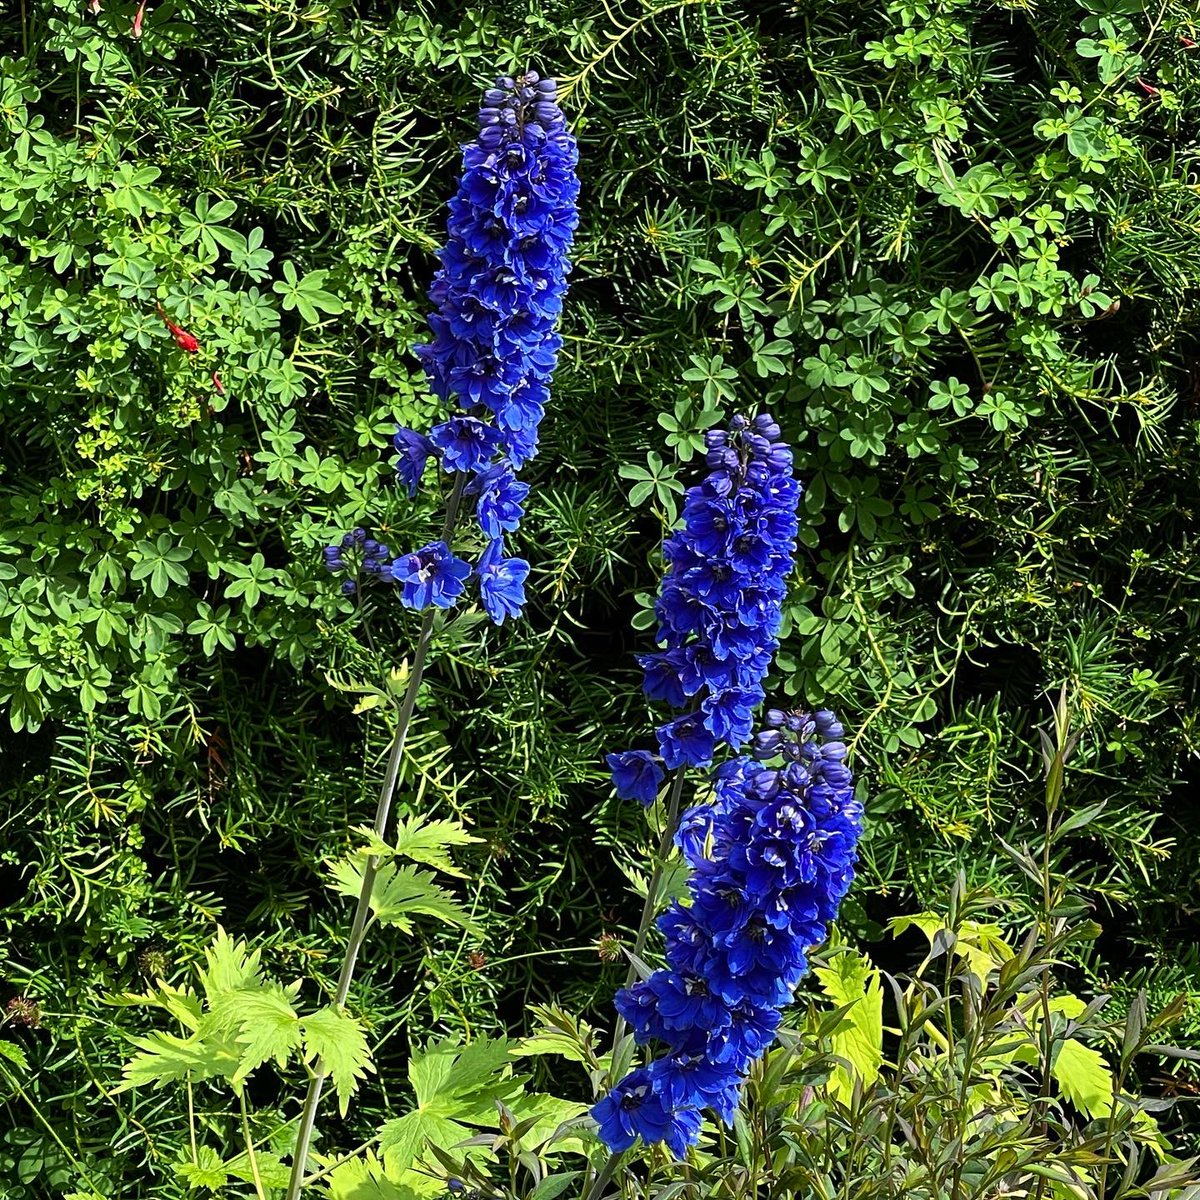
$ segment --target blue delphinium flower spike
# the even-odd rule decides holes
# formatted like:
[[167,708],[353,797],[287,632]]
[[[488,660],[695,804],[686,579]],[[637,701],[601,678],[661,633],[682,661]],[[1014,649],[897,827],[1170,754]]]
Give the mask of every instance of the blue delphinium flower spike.
[[[476,140],[463,148],[463,170],[458,190],[449,207],[448,238],[429,294],[437,308],[429,317],[432,339],[418,349],[433,393],[456,410],[431,430],[428,441],[444,470],[475,476],[466,490],[477,497],[476,515],[488,545],[478,571],[484,608],[497,623],[520,612],[528,566],[516,558],[499,562],[494,540],[518,529],[529,487],[516,481],[514,471],[534,455],[561,339],[555,330],[566,290],[570,248],[578,219],[577,148],[556,100],[556,83],[531,71],[516,79],[504,77],[485,93]],[[424,466],[423,447],[406,436],[397,442],[401,480],[408,485]]]
[[770,1048],[785,1007],[808,969],[807,950],[822,941],[852,880],[863,816],[847,766],[842,726],[827,709],[815,714],[768,712],[766,729],[753,738],[752,753],[723,764],[713,772],[713,799],[684,813],[675,836],[690,867],[690,905],[673,904],[658,919],[668,965],[618,993],[614,1004],[640,1044],[661,1043],[664,1050],[649,1065],[635,1069],[591,1110],[603,1142],[615,1153],[636,1141],[664,1141],[678,1157],[697,1139],[703,1109],[730,1124],[750,1065]]
[[765,412],[751,420],[736,415],[726,428],[706,433],[708,476],[687,491],[679,526],[662,543],[667,569],[655,607],[659,650],[639,655],[646,696],[682,713],[656,729],[659,752],[668,769],[709,765],[721,743],[739,749],[750,737],[755,713],[764,698],[763,682],[777,646],[787,579],[793,567],[798,529],[797,510],[802,490],[792,471],[792,455],[775,420]]
[[[476,517],[487,544],[477,570],[482,605],[496,624],[521,613],[528,565],[518,558],[502,559],[493,543],[520,527],[529,487],[515,479],[515,470],[536,453],[539,426],[549,399],[549,385],[563,341],[556,330],[567,288],[570,249],[578,219],[577,147],[556,99],[556,83],[531,71],[517,78],[502,77],[484,94],[475,140],[463,147],[461,179],[449,206],[446,243],[429,293],[436,310],[429,314],[431,339],[417,348],[431,390],[446,406],[445,416],[425,435],[403,427],[393,436],[398,480],[415,497],[429,459],[465,480],[464,494],[476,497]],[[402,600],[411,607],[450,606],[464,588],[412,585],[410,556],[402,556],[385,573],[405,584]]]

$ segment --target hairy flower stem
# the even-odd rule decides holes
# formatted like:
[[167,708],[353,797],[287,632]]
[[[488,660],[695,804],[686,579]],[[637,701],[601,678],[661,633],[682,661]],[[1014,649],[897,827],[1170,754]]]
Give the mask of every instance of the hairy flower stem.
[[[397,723],[376,808],[373,831],[381,839],[385,837],[399,771],[433,632],[435,609],[431,608],[424,615],[412,661],[408,682],[399,709]],[[380,861],[371,855],[367,861],[335,992],[334,1003],[340,1007],[346,1003],[357,962],[365,937],[370,911],[370,900]],[[286,1200],[297,1200],[303,1187],[309,1149],[323,1087],[329,1072],[319,1059],[313,1073],[301,1113]],[[448,501],[441,540],[448,542],[454,530],[467,477],[459,472]]]

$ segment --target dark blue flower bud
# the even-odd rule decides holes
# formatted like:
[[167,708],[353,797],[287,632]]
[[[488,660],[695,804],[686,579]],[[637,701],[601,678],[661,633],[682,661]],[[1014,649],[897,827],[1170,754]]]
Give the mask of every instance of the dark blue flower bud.
[[768,463],[758,461],[752,461],[747,465],[745,475],[747,482],[757,488],[763,488],[771,479],[771,469]]
[[766,456],[766,465],[775,471],[783,471],[790,467],[793,461],[792,450],[787,445],[777,443],[771,446]]
[[749,422],[746,417],[740,414],[736,414],[729,420],[729,426],[732,431],[736,432],[740,432],[744,430],[749,426]]
[[813,719],[816,728],[823,736],[840,739],[844,733],[844,729],[833,711],[826,709],[821,709],[814,712]]
[[770,800],[778,794],[780,783],[780,772],[772,769],[763,769],[753,772],[750,778],[750,789],[757,798],[764,801]]
[[356,594],[357,586],[353,579],[344,579],[341,584],[341,590],[343,594],[348,596]]
[[760,413],[754,418],[753,427],[758,434],[770,441],[775,441],[780,438],[781,434],[780,426],[769,413]]
[[778,730],[768,730],[756,734],[753,743],[753,753],[756,758],[765,759],[777,756],[784,741],[783,735]]
[[708,449],[723,447],[727,445],[728,435],[724,430],[716,429],[705,431],[704,438],[705,444]]
[[782,710],[776,709],[768,709],[765,714],[764,720],[766,725],[772,729],[778,729],[784,726],[786,722],[786,715]]

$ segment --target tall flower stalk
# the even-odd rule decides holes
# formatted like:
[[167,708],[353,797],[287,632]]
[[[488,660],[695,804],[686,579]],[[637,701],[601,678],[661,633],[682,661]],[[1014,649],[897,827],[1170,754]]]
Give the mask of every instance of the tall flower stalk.
[[[603,1140],[614,1157],[636,1142],[663,1142],[680,1158],[698,1138],[705,1109],[730,1123],[750,1067],[773,1041],[785,1006],[807,969],[807,949],[821,941],[851,880],[861,819],[834,714],[770,711],[751,751],[712,770],[714,800],[687,809],[675,824],[687,767],[710,767],[721,742],[736,750],[751,740],[755,712],[765,696],[762,684],[775,652],[787,579],[794,561],[799,485],[792,475],[792,456],[770,414],[763,414],[707,434],[709,475],[687,493],[681,527],[663,543],[668,569],[656,606],[660,650],[640,657],[647,695],[685,712],[657,728],[658,754],[638,749],[608,756],[617,795],[649,804],[656,799],[668,770],[674,770],[659,854],[633,950],[636,968],[654,915],[659,874],[673,842],[690,866],[689,904],[675,903],[658,919],[668,965],[635,982],[635,970],[618,993],[610,1091],[591,1110]],[[627,1026],[636,1045],[658,1044],[662,1050],[651,1062],[626,1073]],[[597,1195],[616,1158],[586,1192]]]
[[628,1072],[592,1110],[604,1142],[614,1154],[629,1148],[640,1137],[647,1143],[662,1141],[680,1158],[698,1138],[704,1109],[730,1124],[750,1067],[772,1043],[784,1009],[808,969],[807,950],[822,941],[852,880],[862,813],[854,794],[839,722],[828,710],[810,714],[773,710],[767,714],[767,728],[754,739],[753,754],[726,762],[713,771],[714,799],[684,812],[674,839],[690,868],[687,906],[674,901],[656,923],[664,937],[667,966],[620,990],[614,1003],[638,1045],[659,1044],[661,1051],[650,1063]]
[[[402,605],[424,612],[377,802],[373,831],[384,838],[438,609],[454,607],[474,578],[481,605],[496,625],[523,612],[528,562],[506,555],[504,539],[519,527],[529,489],[515,473],[535,453],[561,339],[555,329],[567,288],[568,256],[577,222],[577,148],[556,100],[556,83],[531,71],[518,78],[502,77],[484,94],[475,141],[465,146],[459,188],[449,207],[448,236],[430,292],[436,310],[429,315],[432,339],[418,349],[431,390],[450,410],[426,435],[402,427],[393,438],[398,479],[414,497],[431,459],[452,478],[441,537],[414,552],[392,559],[388,548],[356,530],[325,551],[326,567],[343,577],[342,591],[353,595],[363,581],[395,583]],[[335,1003],[345,1005],[366,933],[378,859],[367,861],[335,993]],[[296,1200],[303,1188],[310,1146],[327,1070],[317,1062],[301,1112],[287,1197]],[[468,553],[478,551],[473,564],[453,549],[464,501],[473,502],[477,531],[469,537]]]

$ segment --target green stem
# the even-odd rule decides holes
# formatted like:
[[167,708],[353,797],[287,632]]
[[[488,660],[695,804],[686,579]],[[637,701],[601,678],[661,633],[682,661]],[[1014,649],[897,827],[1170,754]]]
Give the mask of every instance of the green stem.
[[[401,704],[373,824],[373,832],[381,839],[385,837],[399,771],[433,632],[435,610],[431,608],[425,613],[420,630],[407,685]],[[370,901],[379,865],[377,856],[370,856],[367,861],[334,997],[334,1003],[340,1007],[345,1005],[365,935],[370,912]],[[298,1200],[305,1182],[308,1155],[323,1087],[329,1071],[319,1059],[312,1075],[300,1118],[286,1200]],[[448,501],[441,540],[448,542],[455,526],[467,476],[459,473]]]
[[[678,818],[686,770],[680,768],[672,783],[657,856],[649,882],[641,916],[636,933],[632,957],[640,960],[657,907],[657,895],[666,861],[671,847]],[[627,1041],[625,1020],[619,1014],[614,1027],[613,1045],[607,1077],[609,1086],[613,1086],[624,1075],[624,1049]],[[596,1178],[585,1186],[582,1200],[597,1200],[612,1177],[620,1154],[611,1154]],[[634,982],[637,972],[636,963],[631,962],[624,986],[628,987]]]
[[259,1200],[266,1200],[266,1194],[259,1169],[255,1147],[249,1120],[249,1112],[244,1089],[239,1092],[240,1113],[244,1140],[256,1195]]
[[[636,934],[632,955],[633,959],[640,959],[657,909],[658,892],[667,857],[670,851],[678,818],[686,770],[681,768],[674,778],[669,796],[666,815],[653,871],[648,884],[646,897]],[[623,1065],[618,1062],[626,1027],[624,1019],[619,1014],[614,1029],[612,1060],[610,1064],[610,1086],[614,1085],[623,1075]],[[635,981],[637,970],[635,963],[631,962],[624,985],[627,989]]]

